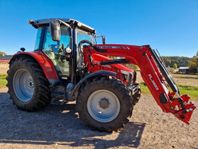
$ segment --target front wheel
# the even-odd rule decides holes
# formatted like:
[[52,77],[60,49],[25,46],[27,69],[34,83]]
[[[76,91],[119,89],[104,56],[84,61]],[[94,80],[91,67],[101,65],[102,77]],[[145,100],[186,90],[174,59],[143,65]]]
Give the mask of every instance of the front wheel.
[[87,82],[84,88],[82,89],[81,90],[77,100],[77,110],[81,119],[87,124],[97,129],[104,131],[110,131],[117,130],[122,127],[123,127],[124,124],[128,122],[128,117],[132,115],[133,105],[132,97],[129,94],[129,92],[121,82],[115,79],[101,78],[102,79],[94,80],[91,82]]

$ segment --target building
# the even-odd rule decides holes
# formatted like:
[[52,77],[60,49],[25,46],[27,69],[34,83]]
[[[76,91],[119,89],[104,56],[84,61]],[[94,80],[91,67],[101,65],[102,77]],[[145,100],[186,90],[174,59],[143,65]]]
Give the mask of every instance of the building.
[[0,63],[8,63],[12,57],[12,55],[3,55],[5,56],[0,56]]
[[179,67],[179,73],[188,74],[189,72],[189,67]]

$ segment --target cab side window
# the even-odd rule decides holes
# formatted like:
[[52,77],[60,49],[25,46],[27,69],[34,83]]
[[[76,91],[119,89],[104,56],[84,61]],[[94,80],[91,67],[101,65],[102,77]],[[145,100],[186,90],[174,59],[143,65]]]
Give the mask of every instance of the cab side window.
[[61,35],[60,42],[54,41],[52,39],[50,29],[49,27],[46,27],[45,32],[45,36],[43,46],[43,51],[52,61],[53,62],[56,69],[60,77],[61,76],[69,76],[69,62],[62,58],[63,54],[64,56],[64,52],[63,48],[70,48],[70,36],[69,29],[67,27],[63,26],[61,26]]

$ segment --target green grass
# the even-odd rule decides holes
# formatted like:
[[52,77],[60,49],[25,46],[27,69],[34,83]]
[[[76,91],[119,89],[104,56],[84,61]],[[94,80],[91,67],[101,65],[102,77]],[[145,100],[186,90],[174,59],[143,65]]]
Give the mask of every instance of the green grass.
[[145,84],[146,83],[140,83],[141,92],[144,93],[150,93],[149,89],[148,88]]
[[6,87],[6,83],[7,83],[6,79],[6,75],[2,74],[4,75],[0,74],[0,88],[2,88]]
[[[192,86],[178,85],[178,87],[180,91],[181,94],[187,94],[192,98],[190,99],[197,100],[198,100],[198,86]],[[149,89],[147,87],[144,83],[140,83],[140,88],[141,86],[142,93],[146,93],[146,94],[150,93]]]
[[192,98],[190,99],[198,100],[198,87],[196,86],[197,87],[193,86],[189,86],[179,85],[178,86],[180,90],[181,94],[187,94]]

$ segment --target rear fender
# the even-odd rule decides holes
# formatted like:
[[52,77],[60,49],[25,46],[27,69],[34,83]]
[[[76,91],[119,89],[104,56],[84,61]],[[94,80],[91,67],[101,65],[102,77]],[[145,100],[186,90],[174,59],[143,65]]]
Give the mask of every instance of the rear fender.
[[59,78],[53,63],[52,62],[43,52],[39,51],[34,51],[36,52],[18,52],[14,55],[10,61],[10,64],[16,59],[20,57],[26,57],[34,59],[40,66],[44,74],[48,80],[51,85],[53,85],[59,81]]

